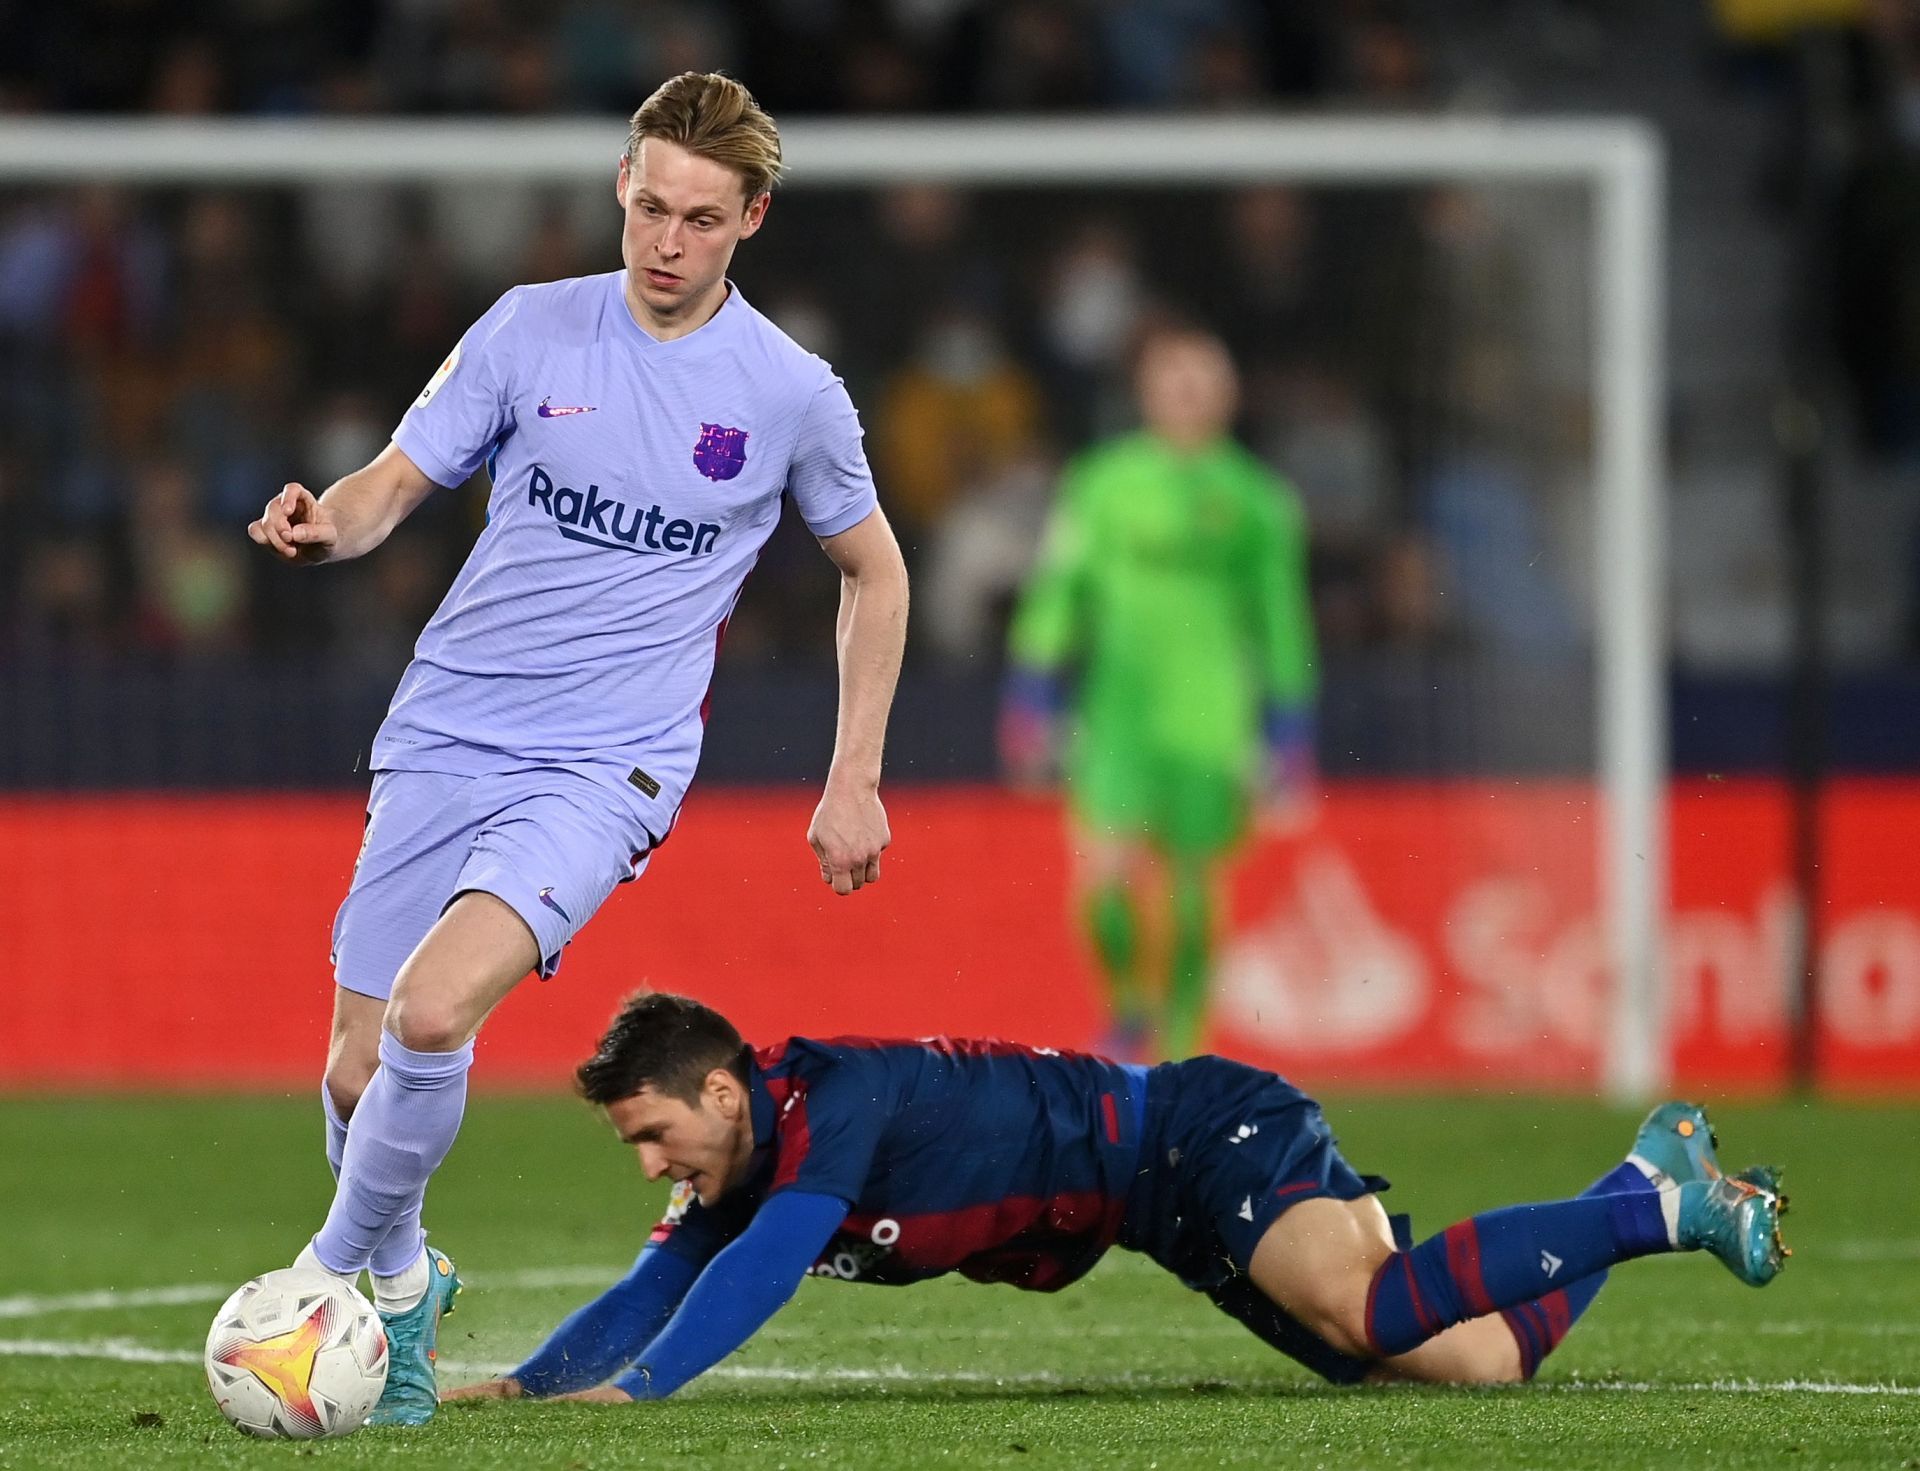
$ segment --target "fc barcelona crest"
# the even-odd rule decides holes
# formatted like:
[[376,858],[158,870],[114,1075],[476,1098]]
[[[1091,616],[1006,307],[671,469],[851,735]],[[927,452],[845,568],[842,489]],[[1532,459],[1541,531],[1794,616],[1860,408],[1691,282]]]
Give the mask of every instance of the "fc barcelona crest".
[[741,429],[703,422],[701,435],[693,450],[693,459],[698,470],[711,481],[731,480],[744,468],[746,443],[750,433]]

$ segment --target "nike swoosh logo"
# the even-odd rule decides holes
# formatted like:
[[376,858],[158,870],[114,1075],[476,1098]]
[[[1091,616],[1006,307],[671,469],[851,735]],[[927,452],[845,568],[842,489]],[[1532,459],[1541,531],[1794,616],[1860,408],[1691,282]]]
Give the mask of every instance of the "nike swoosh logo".
[[548,400],[543,400],[536,410],[537,416],[544,418],[554,418],[588,413],[596,411],[597,406],[552,406]]

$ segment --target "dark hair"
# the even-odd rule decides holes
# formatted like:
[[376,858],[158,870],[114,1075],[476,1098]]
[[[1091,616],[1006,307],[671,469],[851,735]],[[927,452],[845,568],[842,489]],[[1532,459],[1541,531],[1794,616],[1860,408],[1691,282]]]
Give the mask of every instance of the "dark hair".
[[783,171],[781,147],[776,125],[740,82],[723,74],[685,72],[663,83],[632,116],[624,157],[634,160],[645,137],[656,137],[737,172],[748,200],[771,190]]
[[698,1100],[707,1075],[716,1068],[729,1069],[744,1086],[748,1079],[748,1050],[736,1028],[718,1012],[690,998],[663,992],[640,992],[628,997],[600,1040],[595,1054],[576,1067],[576,1088],[588,1102],[603,1106],[631,1096],[648,1087],[691,1104]]

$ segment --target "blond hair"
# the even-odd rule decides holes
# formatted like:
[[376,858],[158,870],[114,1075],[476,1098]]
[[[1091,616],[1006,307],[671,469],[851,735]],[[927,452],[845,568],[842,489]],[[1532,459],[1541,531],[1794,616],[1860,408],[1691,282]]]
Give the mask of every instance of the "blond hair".
[[685,72],[663,83],[632,116],[624,157],[631,163],[645,138],[651,137],[673,144],[740,174],[748,199],[771,190],[783,171],[778,129],[770,115],[758,105],[744,85],[725,74]]

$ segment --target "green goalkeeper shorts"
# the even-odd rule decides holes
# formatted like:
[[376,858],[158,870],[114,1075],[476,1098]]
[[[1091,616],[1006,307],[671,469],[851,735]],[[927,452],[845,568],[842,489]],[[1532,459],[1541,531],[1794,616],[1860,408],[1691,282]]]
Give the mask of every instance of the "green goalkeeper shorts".
[[1248,782],[1241,774],[1134,748],[1088,751],[1089,740],[1076,751],[1067,771],[1068,800],[1076,821],[1092,832],[1142,836],[1164,851],[1177,856],[1209,857],[1233,847],[1247,831],[1251,802]]

